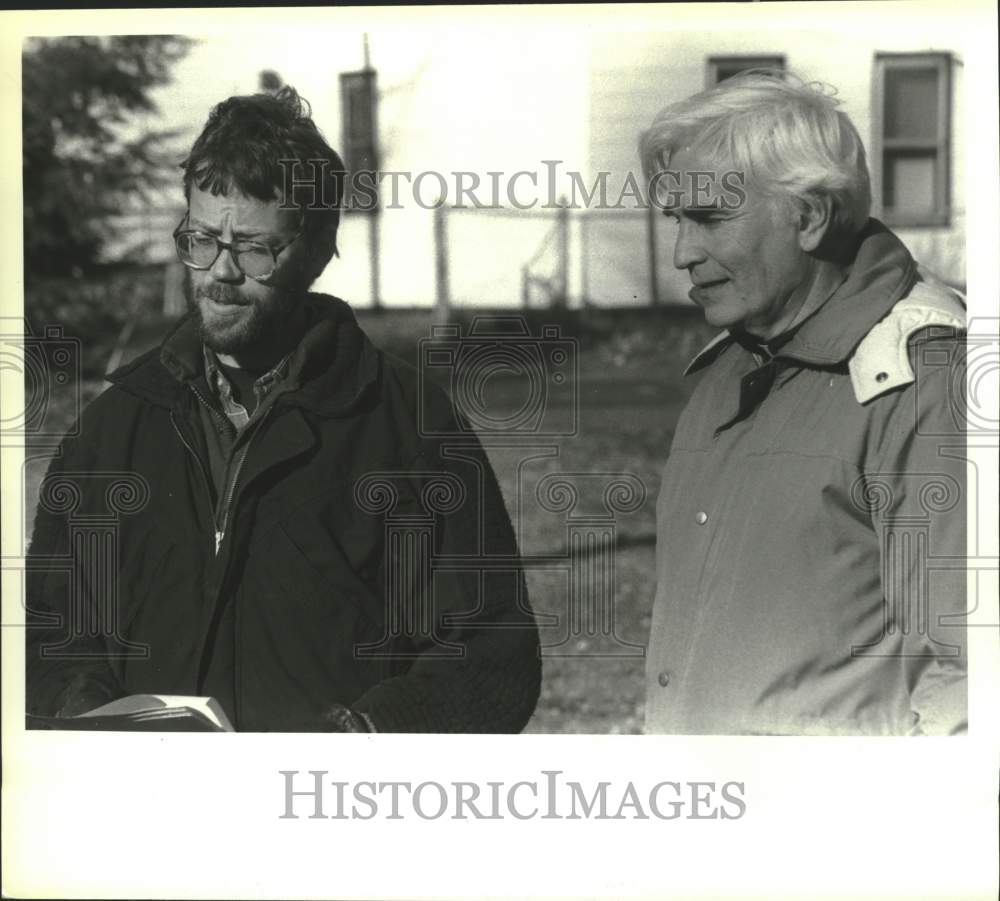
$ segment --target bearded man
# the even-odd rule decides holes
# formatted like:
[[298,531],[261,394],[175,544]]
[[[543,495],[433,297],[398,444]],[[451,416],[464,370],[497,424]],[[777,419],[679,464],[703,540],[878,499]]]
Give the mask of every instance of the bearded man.
[[[537,627],[528,604],[513,531],[493,472],[479,443],[443,393],[418,389],[416,372],[372,346],[344,301],[307,290],[335,254],[344,169],[293,88],[275,94],[233,97],[217,105],[183,165],[187,212],[174,234],[178,257],[188,268],[189,313],[158,348],[109,375],[111,387],[85,411],[77,433],[67,437],[45,480],[29,555],[27,677],[29,714],[68,719],[133,694],[212,697],[238,731],[521,731],[533,711],[541,682]],[[79,527],[108,516],[107,475],[116,473],[134,497],[119,507],[110,554],[94,553]],[[467,567],[432,574],[430,556],[469,559]],[[504,572],[476,573],[475,560],[501,556]],[[69,559],[69,575],[44,563]]]

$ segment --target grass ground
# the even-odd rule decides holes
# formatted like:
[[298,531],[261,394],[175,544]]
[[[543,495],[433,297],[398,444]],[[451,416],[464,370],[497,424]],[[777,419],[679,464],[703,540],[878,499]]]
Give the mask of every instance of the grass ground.
[[[655,505],[661,470],[686,393],[679,379],[679,358],[663,359],[653,353],[622,356],[606,344],[584,351],[580,369],[580,417],[578,434],[559,443],[559,461],[552,467],[566,473],[627,473],[639,478],[645,490],[645,502],[633,513],[615,515],[616,544],[604,558],[614,566],[614,629],[624,648],[611,635],[599,634],[579,638],[575,647],[543,651],[543,692],[528,732],[634,733],[643,729],[644,658],[635,651],[646,646],[655,581]],[[552,589],[552,580],[529,572],[529,594],[539,614],[566,614],[565,592]],[[529,518],[520,536],[522,552],[530,555],[532,548],[553,548],[549,518]],[[595,502],[603,481],[600,477],[580,503]],[[552,643],[543,627],[543,645]],[[570,649],[574,656],[559,656]]]
[[[660,473],[687,390],[680,372],[705,337],[703,326],[667,324],[660,318],[647,327],[618,331],[581,344],[576,395],[579,399],[577,431],[573,436],[541,440],[557,455],[528,468],[521,488],[522,513],[516,525],[523,554],[563,556],[567,565],[530,570],[527,577],[531,603],[543,621],[543,681],[541,697],[527,732],[630,733],[641,731],[643,722],[644,660],[641,654],[647,640],[655,581],[655,503]],[[625,472],[640,479],[646,499],[635,511],[614,517],[617,544],[591,563],[614,564],[614,637],[601,629],[579,631],[560,644],[568,629],[569,604],[565,573],[568,565],[565,520],[524,499],[544,475],[559,471],[583,486],[579,509],[598,510],[602,479]],[[382,316],[367,328],[375,341],[398,352],[425,324],[422,318]],[[510,509],[514,510],[517,487],[509,449],[488,448]],[[25,469],[25,521],[31,522],[45,462],[44,455]],[[124,356],[125,360],[159,340],[163,325],[151,324],[133,331]],[[514,381],[496,383],[490,403],[517,405],[524,384]],[[49,423],[69,426],[75,406],[65,395],[51,407]],[[92,379],[81,384],[81,399],[85,404],[104,388],[103,380]]]

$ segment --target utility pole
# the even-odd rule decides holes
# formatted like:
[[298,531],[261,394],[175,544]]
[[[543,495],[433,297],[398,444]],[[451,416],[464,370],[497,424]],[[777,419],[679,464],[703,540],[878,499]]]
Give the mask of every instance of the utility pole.
[[[371,293],[373,308],[381,309],[380,250],[380,203],[376,205],[369,215],[368,224]],[[378,97],[375,71],[371,68],[369,38],[365,32],[363,38],[363,70],[370,80],[371,126],[371,139],[373,168],[377,169],[379,160],[377,143],[378,135],[377,119],[378,105]]]
[[373,189],[378,187],[377,173],[380,165],[378,146],[378,105],[377,72],[372,68],[368,34],[363,34],[363,69],[340,73],[342,139],[341,143],[348,179],[345,201],[346,207],[354,214],[361,214],[367,217],[371,296],[372,307],[381,308],[380,259],[380,204],[376,193],[373,206],[371,196],[356,192],[357,180],[364,172],[371,180]]

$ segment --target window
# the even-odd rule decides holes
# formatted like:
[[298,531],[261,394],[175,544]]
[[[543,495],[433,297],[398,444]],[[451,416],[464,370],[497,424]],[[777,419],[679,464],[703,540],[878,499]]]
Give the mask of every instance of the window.
[[377,203],[377,182],[374,174],[377,169],[376,122],[376,109],[377,93],[375,69],[367,69],[340,74],[341,97],[342,149],[345,166],[350,176],[359,173],[373,173],[372,175],[356,176],[357,180],[348,176],[345,194],[345,211],[358,209],[370,212],[374,211],[373,200]]
[[943,53],[927,54],[877,54],[875,60],[872,157],[874,199],[886,224],[898,226],[948,225],[949,215],[950,55]]
[[746,70],[763,68],[785,70],[785,55],[735,55],[733,56],[714,56],[708,58],[706,74],[706,87],[710,88],[727,79]]

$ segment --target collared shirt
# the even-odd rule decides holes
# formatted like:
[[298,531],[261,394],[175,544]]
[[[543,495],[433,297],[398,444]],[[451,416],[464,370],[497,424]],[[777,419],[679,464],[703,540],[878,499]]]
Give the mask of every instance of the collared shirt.
[[[242,431],[254,416],[234,398],[232,385],[222,370],[215,353],[209,347],[203,346],[206,379],[216,398],[220,403],[223,411],[238,432]],[[277,364],[254,381],[253,390],[256,402],[254,410],[254,414],[263,407],[263,400],[288,374],[291,356],[289,352]]]
[[214,353],[207,346],[203,350],[206,382],[219,409],[202,409],[202,418],[212,479],[216,497],[216,521],[220,539],[224,529],[230,501],[253,432],[277,396],[293,384],[290,376],[292,353],[288,354],[266,373],[257,378],[252,386],[257,404],[251,413],[235,399],[231,383],[220,367]]

